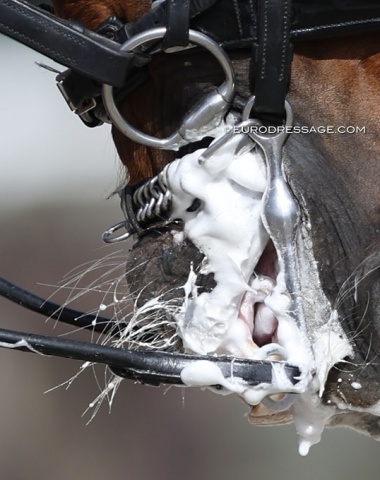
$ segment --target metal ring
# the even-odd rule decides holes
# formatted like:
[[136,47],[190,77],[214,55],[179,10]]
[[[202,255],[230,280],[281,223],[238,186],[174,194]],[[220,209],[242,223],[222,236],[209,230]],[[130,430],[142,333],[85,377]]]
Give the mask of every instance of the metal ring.
[[[225,74],[225,81],[213,94],[206,96],[206,99],[190,111],[185,117],[179,129],[167,138],[160,139],[141,132],[128,123],[122,116],[116,105],[113,93],[113,87],[105,84],[102,91],[104,106],[112,122],[122,133],[135,142],[155,148],[177,150],[181,146],[194,141],[194,131],[204,129],[205,125],[210,125],[210,129],[216,126],[215,119],[226,113],[233,98],[235,85],[233,67],[229,58],[219,45],[207,36],[194,30],[189,30],[189,41],[206,49],[218,60]],[[121,51],[130,52],[135,48],[153,40],[159,40],[165,36],[166,28],[162,27],[148,30],[136,35],[127,41],[120,47]]]
[[[250,114],[254,105],[255,100],[255,96],[253,94],[248,100],[243,110],[242,117],[242,121],[249,120],[250,118]],[[291,126],[293,122],[293,118],[292,109],[288,101],[286,99],[285,101],[285,107],[286,117],[285,126]]]
[[[123,221],[114,225],[107,230],[102,234],[102,240],[106,243],[114,243],[119,242],[125,240],[135,233],[136,232],[132,229],[127,229],[128,222],[127,221]],[[111,237],[111,235],[122,228],[124,228],[128,230],[124,234],[117,237]]]

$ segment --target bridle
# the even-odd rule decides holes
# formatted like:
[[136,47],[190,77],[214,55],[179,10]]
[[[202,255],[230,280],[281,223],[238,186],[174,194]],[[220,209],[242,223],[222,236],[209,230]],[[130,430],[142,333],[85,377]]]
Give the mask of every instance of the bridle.
[[[93,127],[109,121],[131,140],[155,148],[175,150],[197,139],[196,130],[209,132],[218,126],[229,110],[234,97],[235,81],[229,52],[243,49],[252,60],[253,95],[247,102],[235,127],[251,127],[259,124],[291,127],[292,113],[286,99],[292,53],[292,42],[303,40],[380,30],[380,5],[376,0],[361,2],[311,2],[280,0],[239,1],[217,0],[175,0],[157,1],[151,11],[132,24],[125,24],[115,17],[108,18],[94,33],[74,22],[59,19],[47,11],[33,7],[19,0],[4,0],[0,5],[0,31],[65,65],[69,69],[57,76],[58,86],[70,107],[87,126]],[[147,79],[146,66],[158,52],[189,48],[189,44],[205,48],[219,61],[225,77],[224,83],[193,107],[186,115],[177,131],[165,139],[157,139],[137,130],[124,119],[116,105]],[[116,375],[148,384],[182,384],[181,372],[185,366],[203,359],[217,363],[225,377],[239,377],[252,386],[272,382],[273,361],[256,361],[224,356],[202,356],[149,351],[125,350],[82,342],[0,329],[0,346],[20,350],[107,364]],[[283,132],[270,136],[252,132],[247,135],[247,142],[255,142],[262,150],[266,159],[269,187],[264,200],[265,208],[264,222],[276,247],[285,253],[283,260],[289,274],[287,289],[291,295],[297,290],[296,260],[291,246],[298,220],[298,208],[282,172],[282,148],[289,133]],[[172,194],[167,173],[170,164],[155,177],[136,185],[127,185],[119,192],[125,219],[106,231],[102,238],[109,243],[123,240],[132,235],[142,236],[151,230],[166,226],[175,219],[171,218]],[[59,321],[103,334],[107,332],[117,335],[120,327],[107,318],[94,317],[50,302],[1,279],[0,294],[13,302]],[[231,129],[206,149],[200,160],[206,162],[215,151],[230,141],[233,134]],[[300,372],[298,366],[285,364],[284,368],[293,385],[297,383]],[[303,317],[298,297],[293,296],[292,310],[301,321]],[[226,29],[222,21],[227,19],[231,28]],[[288,205],[287,209],[279,208],[279,203]],[[113,235],[123,229],[123,235]]]

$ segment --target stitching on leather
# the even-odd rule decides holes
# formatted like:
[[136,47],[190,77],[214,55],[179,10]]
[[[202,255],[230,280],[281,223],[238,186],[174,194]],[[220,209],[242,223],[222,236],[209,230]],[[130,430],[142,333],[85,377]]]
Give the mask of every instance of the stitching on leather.
[[265,73],[267,60],[266,57],[267,50],[268,30],[268,0],[265,0],[264,5],[265,5],[264,10],[264,29],[263,40],[262,61],[261,70],[260,74],[260,78],[263,79],[265,78]]
[[284,80],[284,76],[286,61],[286,53],[288,41],[288,26],[289,22],[288,19],[288,15],[289,5],[288,0],[284,0],[284,12],[283,19],[284,31],[282,37],[281,59],[280,68],[279,78],[278,79],[280,83]]
[[233,0],[233,5],[235,10],[235,14],[237,22],[239,32],[239,36],[241,36],[243,35],[242,22],[241,24],[240,10],[238,2],[238,0]]
[[255,31],[257,27],[257,21],[255,13],[254,0],[249,0],[250,14],[251,25],[253,26],[254,30]]
[[[66,58],[68,59],[73,58],[65,55],[60,54],[57,50],[47,47],[36,40],[32,39],[26,35],[21,33],[5,24],[1,22],[5,29],[11,32],[18,34],[22,38],[24,38],[36,45],[42,47],[49,52],[55,52],[59,58]],[[51,26],[49,21],[41,18],[35,18],[35,15],[24,11],[20,8],[6,1],[5,4],[7,6],[12,10],[19,12],[33,20],[39,25],[45,27],[49,27]],[[72,35],[68,32],[60,32],[67,38],[72,38],[82,46],[86,45],[84,41],[79,39]]]
[[79,63],[76,59],[66,55],[61,54],[59,51],[49,48],[39,42],[32,39],[26,35],[21,33],[18,31],[1,22],[0,21],[0,25],[2,25],[6,31],[16,34],[18,38],[22,38],[28,41],[29,43],[27,44],[35,45],[39,47],[44,51],[42,52],[47,52],[55,55],[56,58],[62,60],[69,62],[73,65],[77,65]]
[[362,25],[367,23],[376,22],[380,22],[380,17],[375,17],[377,18],[372,18],[360,20],[356,20],[345,22],[328,24],[326,25],[312,26],[307,28],[293,29],[292,32],[293,34],[317,30],[322,30],[337,27],[341,27],[357,25]]

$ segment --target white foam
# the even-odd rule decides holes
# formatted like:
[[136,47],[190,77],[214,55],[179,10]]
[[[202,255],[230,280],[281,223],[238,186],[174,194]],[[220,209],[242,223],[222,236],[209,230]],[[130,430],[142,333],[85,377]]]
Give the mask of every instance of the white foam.
[[199,360],[185,367],[181,373],[181,379],[185,385],[195,387],[213,387],[217,385],[222,386],[224,390],[213,390],[224,395],[231,393],[235,393],[242,397],[249,405],[257,405],[267,396],[281,391],[298,393],[300,389],[299,385],[293,385],[286,373],[283,364],[272,364],[272,382],[253,387],[248,384],[242,378],[231,376],[226,378],[223,374],[218,365],[211,361],[205,360]]
[[362,389],[362,385],[358,382],[353,382],[352,381],[351,386],[354,390],[358,390]]
[[[292,412],[300,439],[300,454],[305,455],[311,446],[319,441],[323,428],[335,411],[335,407],[323,406],[318,395],[323,392],[323,385],[332,366],[351,353],[349,344],[342,334],[339,324],[320,288],[317,265],[312,255],[312,248],[305,231],[298,232],[297,243],[305,270],[300,273],[301,285],[305,287],[308,323],[302,331],[288,310],[290,303],[280,259],[276,281],[263,276],[251,277],[270,238],[262,222],[264,192],[266,188],[266,169],[262,154],[246,145],[241,148],[244,136],[237,135],[204,161],[198,161],[204,150],[199,150],[172,163],[168,170],[168,179],[173,195],[173,219],[180,218],[184,221],[184,237],[190,239],[205,256],[201,273],[213,273],[217,286],[209,293],[197,294],[196,274],[192,269],[185,287],[185,300],[176,318],[185,349],[198,354],[228,354],[244,358],[265,359],[269,355],[278,354],[285,360],[300,367],[301,375],[296,386],[292,385],[281,365],[274,370],[272,383],[253,388],[238,378],[225,378],[216,364],[207,361],[197,362],[182,370],[182,380],[186,385],[207,387],[218,384],[224,387],[222,392],[235,392],[251,405],[259,404],[266,396],[282,391],[297,393]],[[273,321],[272,311],[278,322],[276,334],[278,345],[272,344],[260,348],[252,341],[253,323],[253,304],[263,302],[264,317],[258,326],[265,332]],[[201,206],[194,212],[187,211],[196,198],[201,201]]]
[[[315,341],[313,344],[313,348],[317,366],[318,364],[317,374],[319,385],[319,396],[322,397],[324,390],[324,386],[326,382],[328,374],[332,367],[337,363],[343,361],[344,358],[352,355],[353,353],[352,347],[344,336],[340,333],[340,325],[338,332],[334,331],[334,323],[331,323],[331,319],[326,324],[325,328],[320,330],[315,333]],[[338,382],[343,381],[339,377]]]
[[[262,195],[265,189],[265,167],[261,155],[252,150],[235,156],[236,149],[241,141],[241,136],[237,136],[216,155],[201,165],[198,160],[204,150],[199,150],[172,163],[168,171],[169,182],[174,196],[173,205],[174,209],[173,218],[183,218],[185,235],[205,254],[207,261],[204,269],[214,274],[217,285],[212,292],[194,295],[186,300],[186,308],[182,310],[177,320],[185,347],[194,352],[205,354],[212,352],[226,353],[235,345],[234,354],[239,354],[235,346],[243,346],[239,355],[252,356],[256,350],[249,331],[238,317],[239,306],[246,291],[250,290],[249,283],[253,270],[267,243],[269,238],[261,222],[262,208]],[[202,207],[195,212],[186,211],[196,198],[202,201]],[[227,337],[233,337],[232,343]]]
[[298,396],[292,410],[296,430],[299,436],[299,451],[300,455],[305,456],[308,454],[311,446],[319,442],[324,429],[335,412],[334,407],[327,406],[323,405],[319,397],[316,393],[318,389],[318,383],[312,383],[307,392]]

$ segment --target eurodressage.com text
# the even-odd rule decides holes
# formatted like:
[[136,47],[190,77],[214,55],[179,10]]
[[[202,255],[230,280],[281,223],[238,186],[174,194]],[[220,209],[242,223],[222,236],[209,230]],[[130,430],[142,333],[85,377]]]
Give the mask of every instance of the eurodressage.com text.
[[279,134],[284,133],[291,134],[289,133],[302,134],[320,133],[333,134],[349,134],[366,133],[366,126],[333,126],[329,125],[325,126],[285,126],[272,126],[256,125],[240,126],[238,125],[233,127],[233,132],[237,134],[245,133],[246,134],[254,133],[259,134]]

